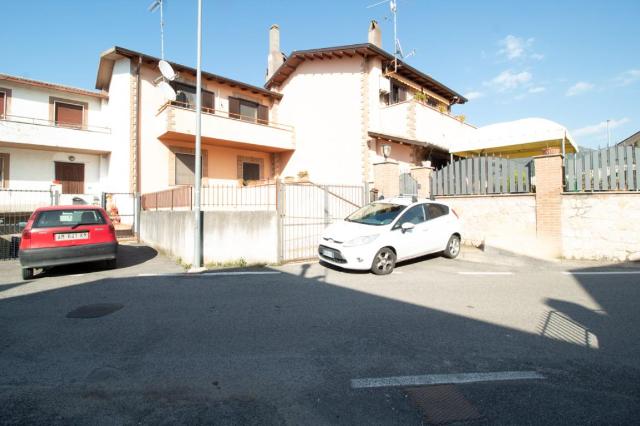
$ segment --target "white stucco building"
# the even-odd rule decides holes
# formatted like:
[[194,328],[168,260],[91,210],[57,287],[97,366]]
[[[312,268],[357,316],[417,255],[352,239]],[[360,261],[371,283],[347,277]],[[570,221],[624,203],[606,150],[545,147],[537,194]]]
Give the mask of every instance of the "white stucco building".
[[122,140],[114,129],[120,124],[113,117],[107,93],[92,91],[0,74],[0,186],[7,189],[48,190],[54,185],[65,195],[84,194],[90,198],[98,197],[103,191],[116,192],[125,192],[129,190],[128,178],[118,170],[127,164],[129,151],[127,139]]

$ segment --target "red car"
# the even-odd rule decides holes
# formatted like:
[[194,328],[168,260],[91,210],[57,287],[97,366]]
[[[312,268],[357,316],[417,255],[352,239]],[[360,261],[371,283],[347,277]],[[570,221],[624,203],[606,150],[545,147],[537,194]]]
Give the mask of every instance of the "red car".
[[105,260],[109,268],[115,268],[118,244],[114,227],[105,210],[97,206],[83,205],[72,206],[54,206],[38,208],[30,217],[22,233],[19,249],[19,257],[22,268],[23,279],[29,279],[33,277],[35,268],[43,268],[52,266]]

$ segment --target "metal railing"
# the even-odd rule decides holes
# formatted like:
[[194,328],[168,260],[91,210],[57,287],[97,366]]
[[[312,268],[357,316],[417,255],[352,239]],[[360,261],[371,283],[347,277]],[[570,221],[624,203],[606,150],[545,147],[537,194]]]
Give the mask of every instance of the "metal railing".
[[[294,131],[294,126],[279,123],[268,120],[266,121],[258,119],[252,116],[246,116],[238,114],[233,114],[227,111],[216,109],[206,108],[202,108],[203,115],[211,115],[227,119],[237,120],[251,124],[260,125],[288,131]],[[158,111],[158,115],[167,108],[177,108],[195,112],[195,106],[188,103],[177,101],[169,101],[161,106]]]
[[[228,184],[215,184],[203,186],[201,190],[201,210],[276,210],[276,182],[266,182],[246,185]],[[181,186],[157,192],[142,194],[141,203],[143,210],[192,210],[194,207],[193,186]]]
[[101,133],[111,133],[111,129],[108,127],[88,125],[79,125],[75,123],[67,123],[31,117],[27,117],[12,115],[0,116],[0,121],[4,121],[24,124],[41,126],[62,128],[67,129]]

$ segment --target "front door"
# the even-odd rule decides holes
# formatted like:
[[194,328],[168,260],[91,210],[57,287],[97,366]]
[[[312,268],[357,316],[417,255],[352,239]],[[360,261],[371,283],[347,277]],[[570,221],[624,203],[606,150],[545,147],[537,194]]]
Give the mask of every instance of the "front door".
[[[412,207],[403,213],[391,230],[392,242],[397,251],[397,257],[399,260],[415,257],[427,252],[424,239],[428,236],[425,232],[425,220],[426,218],[423,204],[419,204]],[[401,226],[407,222],[414,224],[414,228],[404,231]]]
[[84,194],[84,164],[80,163],[55,162],[55,180],[60,182],[62,186],[62,194]]

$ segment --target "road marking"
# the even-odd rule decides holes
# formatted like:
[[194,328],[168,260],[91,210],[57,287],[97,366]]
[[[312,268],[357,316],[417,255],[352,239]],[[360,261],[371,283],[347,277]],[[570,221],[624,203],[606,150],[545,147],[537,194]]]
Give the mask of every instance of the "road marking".
[[458,272],[458,274],[463,275],[513,275],[513,272],[502,272],[496,271],[494,272],[488,271],[486,272]]
[[139,274],[136,276],[143,277],[157,276],[160,274],[154,273],[140,273],[142,274]]
[[562,273],[565,275],[635,275],[640,274],[640,271],[634,271],[578,271],[574,272],[570,271],[563,271]]
[[427,375],[404,376],[377,378],[351,379],[351,387],[355,389],[385,387],[416,386],[446,384],[458,384],[480,382],[518,380],[545,379],[543,375],[534,371],[506,371],[502,372],[476,373],[441,374]]
[[268,275],[281,274],[281,272],[277,271],[238,271],[234,272],[206,272],[201,275],[207,275],[209,276],[214,275],[223,276],[246,275]]
[[75,277],[81,277],[85,275],[84,273],[80,273],[78,274],[74,274],[68,276]]

